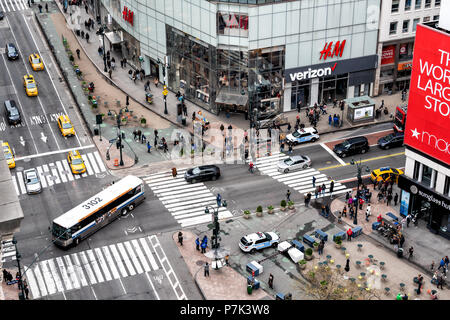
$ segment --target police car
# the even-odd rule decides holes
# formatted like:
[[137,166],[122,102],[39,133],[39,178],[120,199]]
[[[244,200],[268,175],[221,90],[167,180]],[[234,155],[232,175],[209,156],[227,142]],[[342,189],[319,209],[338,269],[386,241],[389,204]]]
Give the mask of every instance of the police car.
[[318,130],[312,127],[307,128],[300,129],[290,134],[289,133],[286,137],[287,140],[295,144],[295,145],[300,143],[309,142],[309,141],[314,142],[318,140],[319,138]]
[[259,232],[253,233],[242,237],[239,243],[239,246],[242,251],[254,253],[256,250],[260,250],[265,248],[272,247],[276,248],[279,242],[279,237],[276,233],[272,232]]

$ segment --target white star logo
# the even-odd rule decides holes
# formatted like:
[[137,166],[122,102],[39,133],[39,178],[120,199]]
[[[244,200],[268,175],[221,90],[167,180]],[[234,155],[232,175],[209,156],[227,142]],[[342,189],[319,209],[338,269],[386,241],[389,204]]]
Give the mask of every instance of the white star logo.
[[417,131],[416,127],[415,129],[410,131],[412,131],[412,136],[418,139],[419,141],[419,137],[420,133]]

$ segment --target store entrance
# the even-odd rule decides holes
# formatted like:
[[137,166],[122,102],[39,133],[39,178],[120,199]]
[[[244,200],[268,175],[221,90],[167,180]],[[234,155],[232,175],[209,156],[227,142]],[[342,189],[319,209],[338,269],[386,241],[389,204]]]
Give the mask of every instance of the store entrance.
[[424,220],[428,223],[427,224],[431,221],[430,219],[432,212],[431,204],[426,200],[425,199],[421,199],[417,196],[415,200],[413,203],[413,207],[411,213],[413,217],[413,218],[416,222],[416,226],[419,220]]

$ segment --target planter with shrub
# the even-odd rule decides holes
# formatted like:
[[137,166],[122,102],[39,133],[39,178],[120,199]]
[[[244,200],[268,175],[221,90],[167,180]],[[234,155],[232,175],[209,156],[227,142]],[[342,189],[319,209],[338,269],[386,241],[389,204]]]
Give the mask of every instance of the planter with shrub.
[[262,216],[263,210],[262,206],[258,206],[256,210],[256,216],[260,217]]
[[244,210],[243,214],[244,212],[244,217],[245,219],[249,219],[250,217],[250,211],[248,210]]
[[274,209],[272,205],[271,205],[267,207],[268,211],[268,214],[273,214],[274,213]]
[[337,236],[334,241],[335,242],[335,246],[338,250],[339,249],[342,247],[342,241],[340,236]]
[[281,209],[280,207],[281,211],[285,211],[286,209],[286,204],[287,206],[286,200],[282,200],[280,203]]
[[305,250],[305,256],[304,254],[305,260],[307,260],[308,261],[313,259],[313,250],[310,248],[309,248]]
[[300,269],[304,270],[306,267],[306,262],[307,264],[306,260],[303,259],[298,262]]
[[295,209],[294,204],[294,202],[293,201],[289,201],[288,204],[288,208],[291,210]]
[[313,243],[314,251],[318,251],[318,249],[319,243],[315,242]]

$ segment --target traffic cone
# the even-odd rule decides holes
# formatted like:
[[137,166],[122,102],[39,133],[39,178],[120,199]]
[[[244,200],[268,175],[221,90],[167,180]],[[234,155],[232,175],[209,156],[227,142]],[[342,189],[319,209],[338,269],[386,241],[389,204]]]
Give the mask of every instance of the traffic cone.
[[114,166],[119,166],[119,162],[117,158],[115,158],[114,161]]

